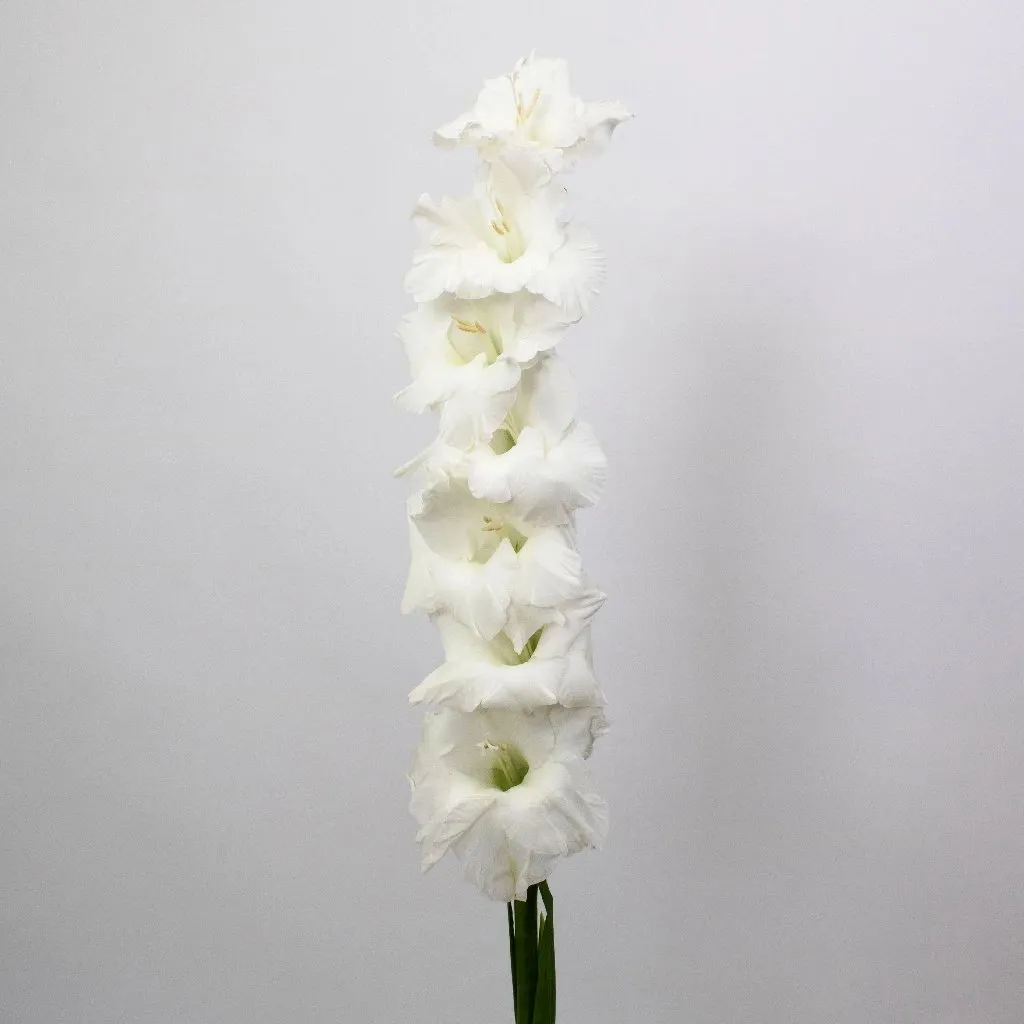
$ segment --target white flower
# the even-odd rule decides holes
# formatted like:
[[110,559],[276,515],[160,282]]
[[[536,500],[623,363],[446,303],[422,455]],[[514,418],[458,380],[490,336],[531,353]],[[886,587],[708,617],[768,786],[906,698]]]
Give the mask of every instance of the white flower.
[[[417,474],[428,488],[451,478],[465,481],[472,496],[497,504],[509,504],[508,513],[516,519],[539,525],[563,525],[570,522],[573,511],[596,504],[604,489],[607,461],[590,425],[575,420],[576,389],[562,361],[547,355],[525,371],[519,389],[495,392],[479,377],[502,364],[497,361],[488,368],[477,355],[473,363],[424,371],[421,380],[398,394],[404,405],[438,380],[457,381],[446,386],[447,395],[432,403],[441,410],[441,436],[418,456],[397,470],[397,475]],[[468,390],[464,397],[459,389],[464,381]]]
[[[409,506],[412,558],[402,611],[419,609],[431,614],[447,612],[487,640],[494,637],[512,621],[549,622],[557,618],[556,605],[582,590],[582,570],[570,529],[548,526],[535,527],[514,517],[508,508],[474,498],[463,481],[449,477],[412,496]],[[531,609],[509,613],[513,600]],[[538,616],[536,608],[549,609]]]
[[607,467],[605,456],[588,423],[577,423],[563,438],[545,438],[542,431],[533,427],[523,427],[514,446],[504,453],[496,454],[481,449],[473,459],[468,479],[471,492],[478,497],[498,503],[512,502],[517,515],[530,522],[565,523],[572,511],[596,504],[603,490]]
[[590,644],[590,622],[605,600],[605,594],[590,590],[561,606],[561,621],[542,626],[518,649],[505,631],[488,642],[448,615],[436,618],[444,646],[446,661],[410,693],[410,703],[428,702],[463,711],[498,708],[527,711],[540,707],[559,705],[566,707],[600,707],[605,701],[593,671]]
[[398,333],[410,364],[413,382],[395,396],[400,405],[412,412],[440,411],[439,431],[442,442],[464,449],[489,440],[516,401],[521,365],[531,364],[542,353],[551,350],[571,323],[557,306],[528,292],[511,296],[499,295],[477,300],[463,300],[447,294],[418,308],[403,318]]
[[511,503],[515,514],[529,522],[555,524],[568,522],[572,511],[595,504],[603,492],[607,470],[606,458],[589,424],[574,420],[577,403],[574,384],[560,360],[550,356],[526,372],[517,402],[507,413],[498,436],[490,446],[477,445],[466,458],[469,490],[477,497],[498,503]]
[[525,899],[528,887],[549,877],[560,859],[601,844],[608,828],[605,801],[595,792],[585,762],[595,738],[606,726],[599,710],[553,708],[533,712],[481,711],[466,714],[445,709],[426,717],[420,746],[410,778],[412,790],[410,809],[422,827],[418,834],[424,871],[437,862],[450,848],[462,863],[466,876],[493,900]]
[[573,319],[583,315],[603,278],[605,258],[588,232],[563,219],[564,189],[553,182],[527,192],[514,174],[502,165],[490,165],[480,176],[472,196],[461,200],[446,198],[437,204],[424,194],[412,214],[427,243],[415,252],[411,268],[406,277],[406,288],[417,302],[428,302],[447,292],[464,299],[480,299],[495,293],[510,294],[524,290],[548,299]]
[[486,81],[472,109],[434,132],[435,143],[447,149],[461,144],[475,146],[484,159],[500,159],[513,168],[527,184],[536,183],[572,166],[578,156],[607,142],[615,127],[632,116],[621,103],[587,103],[572,94],[565,60],[536,57],[532,55],[517,62],[511,74]]

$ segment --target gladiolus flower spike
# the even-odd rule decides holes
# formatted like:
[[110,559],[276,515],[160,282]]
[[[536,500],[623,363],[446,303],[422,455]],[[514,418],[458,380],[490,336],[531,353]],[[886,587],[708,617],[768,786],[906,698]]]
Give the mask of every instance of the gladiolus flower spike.
[[567,216],[560,174],[603,146],[629,114],[619,103],[586,103],[572,93],[565,61],[531,56],[519,61],[511,73],[486,82],[471,109],[434,132],[437,145],[470,147],[481,160],[471,193],[462,199],[420,197],[412,216],[422,236],[405,283],[417,307],[403,319],[398,332],[413,378],[395,397],[403,409],[437,414],[438,438],[397,472],[417,482],[408,506],[411,561],[402,610],[425,612],[440,630],[445,661],[411,692],[410,701],[430,705],[409,779],[424,871],[451,851],[486,898],[507,902],[515,1024],[554,1024],[555,984],[553,899],[547,881],[559,860],[603,843],[608,812],[587,765],[595,740],[606,730],[605,699],[591,661],[591,622],[605,599],[585,575],[576,543],[575,514],[599,501],[606,478],[606,459],[591,427],[578,418],[576,387],[555,348],[589,308],[604,276],[604,257],[590,234]]

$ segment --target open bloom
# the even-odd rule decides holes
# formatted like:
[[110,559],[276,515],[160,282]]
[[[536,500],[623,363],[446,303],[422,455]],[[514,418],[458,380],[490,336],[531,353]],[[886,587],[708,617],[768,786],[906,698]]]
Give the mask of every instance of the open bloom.
[[563,436],[552,436],[535,427],[524,427],[518,435],[515,445],[501,453],[480,449],[472,460],[469,476],[469,488],[478,497],[499,503],[511,502],[517,514],[529,522],[564,523],[573,510],[594,505],[602,493],[606,476],[606,458],[590,426],[585,423],[577,423]]
[[524,290],[548,299],[573,319],[583,315],[603,279],[604,257],[595,241],[584,229],[569,223],[563,215],[564,189],[553,181],[531,192],[502,164],[489,165],[479,177],[473,195],[461,200],[446,198],[436,205],[427,194],[421,197],[412,216],[427,243],[416,251],[406,279],[406,288],[417,302],[428,302],[447,292],[461,299],[479,299],[495,293],[510,294]]
[[516,515],[531,523],[561,524],[569,521],[572,511],[595,504],[603,492],[607,469],[606,457],[589,425],[576,420],[577,393],[560,360],[549,356],[525,372],[516,402],[508,411],[495,438],[488,446],[478,445],[466,456],[468,486],[475,496],[498,503],[509,503]]
[[410,807],[421,827],[418,834],[424,871],[451,849],[462,864],[467,877],[493,900],[525,899],[528,887],[549,877],[559,859],[602,843],[607,829],[606,805],[594,789],[585,761],[594,739],[606,727],[600,710],[554,708],[525,713],[494,710],[467,714],[444,709],[427,716],[410,780],[412,791]]
[[[464,367],[438,368],[435,375],[424,372],[423,383],[444,379],[451,394],[441,401],[441,435],[425,451],[398,470],[398,475],[417,474],[428,487],[449,478],[463,479],[474,497],[505,506],[512,517],[537,525],[565,525],[575,510],[595,504],[603,491],[606,475],[606,458],[590,426],[575,419],[577,405],[575,388],[560,359],[550,355],[541,358],[515,378],[521,385],[502,392],[502,377],[492,376],[473,388],[473,382],[503,365],[498,360],[487,367],[480,355]],[[422,395],[416,383],[397,396],[405,405],[408,395]],[[464,385],[469,389],[465,400],[454,389]],[[465,372],[470,366],[477,372],[471,375]]]
[[552,303],[527,293],[514,296],[497,295],[478,300],[463,300],[447,294],[422,305],[402,319],[398,333],[409,362],[414,381],[395,396],[400,405],[411,411],[437,410],[440,414],[439,435],[443,442],[462,449],[489,440],[516,402],[521,366],[530,364],[559,341],[571,321]]
[[515,518],[507,507],[476,499],[461,480],[451,478],[440,481],[410,498],[412,560],[403,603],[403,611],[419,609],[431,614],[447,612],[485,639],[492,639],[510,623],[527,622],[534,630],[544,623],[559,620],[558,604],[579,593],[583,587],[581,563],[569,527],[533,526]]
[[438,145],[448,148],[463,144],[476,147],[484,159],[500,159],[514,169],[526,183],[536,183],[572,166],[578,156],[606,143],[616,126],[632,116],[621,103],[585,102],[572,93],[567,66],[564,60],[538,57],[532,54],[516,63],[513,73],[486,81],[473,107],[468,111],[435,131],[434,138]]
[[428,702],[464,711],[497,708],[525,710],[557,705],[568,707],[598,707],[605,703],[593,670],[590,643],[590,621],[604,602],[605,595],[597,591],[588,591],[562,605],[561,621],[540,627],[519,649],[505,631],[488,642],[450,616],[439,616],[436,621],[444,644],[445,662],[410,693],[410,703]]

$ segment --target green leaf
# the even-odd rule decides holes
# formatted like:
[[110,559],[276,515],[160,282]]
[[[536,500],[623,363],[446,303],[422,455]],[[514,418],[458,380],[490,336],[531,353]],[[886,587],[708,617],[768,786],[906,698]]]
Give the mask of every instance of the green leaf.
[[539,933],[538,952],[537,983],[534,1014],[532,1024],[555,1024],[556,1002],[555,948],[554,943],[554,910],[553,897],[546,882],[542,882],[540,888],[546,912],[541,918]]

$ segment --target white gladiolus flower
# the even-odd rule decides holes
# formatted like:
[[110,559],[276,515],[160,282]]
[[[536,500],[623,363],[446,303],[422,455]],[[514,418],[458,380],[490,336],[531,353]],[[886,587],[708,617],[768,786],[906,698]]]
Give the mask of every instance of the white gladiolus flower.
[[[558,524],[568,522],[573,510],[594,505],[603,493],[607,467],[606,458],[590,426],[575,419],[577,404],[575,387],[561,360],[549,355],[524,373],[516,404],[510,409],[490,446],[476,445],[465,458],[465,472],[471,492],[478,498],[510,504],[517,516],[531,523]],[[449,460],[449,468],[457,464]]]
[[398,332],[410,365],[414,381],[395,396],[400,405],[414,413],[432,409],[440,412],[440,439],[461,449],[489,440],[517,400],[521,365],[531,364],[542,353],[551,350],[571,323],[556,305],[532,296],[496,296],[475,300],[461,300],[445,294],[432,302],[423,304],[403,319]]
[[529,522],[564,523],[573,510],[594,505],[603,491],[607,465],[604,455],[589,424],[577,423],[563,438],[546,438],[542,431],[533,427],[523,427],[514,446],[499,455],[481,448],[472,458],[468,479],[470,489],[475,496],[497,503],[510,502],[518,515]]
[[605,729],[600,710],[552,708],[532,712],[480,711],[467,714],[444,709],[427,716],[411,779],[411,811],[422,826],[418,834],[424,871],[435,864],[450,848],[462,863],[465,875],[493,900],[525,899],[528,887],[549,877],[559,859],[602,843],[608,826],[605,801],[594,790],[585,761],[595,738]]
[[493,164],[479,178],[473,196],[463,200],[443,199],[439,205],[424,194],[413,213],[427,245],[417,250],[406,278],[406,288],[417,302],[428,302],[447,292],[461,299],[480,299],[496,293],[509,294],[523,291],[543,297],[562,309],[571,320],[584,314],[604,276],[604,256],[588,232],[563,220],[564,189],[553,181],[534,191],[527,191],[513,173],[500,164]]
[[414,378],[440,359],[463,366],[482,354],[489,365],[504,356],[521,365],[531,364],[539,354],[550,351],[574,322],[557,306],[526,292],[511,295],[495,294],[481,299],[467,300],[446,294],[430,303],[425,303],[403,319],[398,332]]
[[[418,474],[427,487],[453,478],[465,481],[474,497],[498,504],[507,504],[514,517],[533,524],[561,525],[570,522],[572,511],[595,504],[603,491],[607,470],[606,458],[589,424],[574,420],[575,394],[559,361],[549,357],[528,370],[525,386],[494,397],[483,384],[464,401],[454,394],[442,402],[440,437],[418,456],[397,471],[398,475]],[[453,424],[445,416],[457,409],[461,417]],[[398,395],[419,394],[414,385]],[[421,380],[436,379],[427,373]]]
[[526,643],[517,647],[504,631],[488,642],[450,616],[438,616],[437,622],[444,646],[445,662],[410,693],[410,703],[428,702],[464,711],[500,708],[525,711],[556,705],[567,707],[601,707],[605,700],[593,672],[589,632],[590,622],[603,603],[606,595],[591,590],[563,605],[562,621],[540,627]]
[[565,60],[532,56],[519,60],[511,74],[489,80],[484,85],[472,109],[434,132],[435,142],[446,149],[462,144],[476,147],[483,159],[504,161],[528,183],[542,182],[553,174],[571,168],[577,157],[606,143],[615,127],[632,116],[620,103],[586,103],[572,93]]
[[[535,527],[515,517],[507,507],[476,499],[461,480],[446,479],[414,495],[410,502],[412,561],[402,610],[420,609],[431,614],[447,612],[486,639],[491,639],[508,625],[513,598],[525,605],[554,609],[557,603],[579,593],[583,586],[581,565],[568,530],[550,526]],[[549,611],[542,619],[553,622],[555,615]]]

